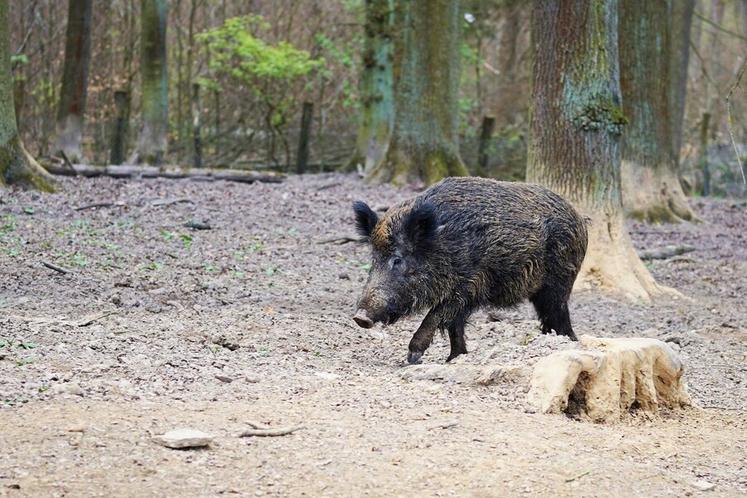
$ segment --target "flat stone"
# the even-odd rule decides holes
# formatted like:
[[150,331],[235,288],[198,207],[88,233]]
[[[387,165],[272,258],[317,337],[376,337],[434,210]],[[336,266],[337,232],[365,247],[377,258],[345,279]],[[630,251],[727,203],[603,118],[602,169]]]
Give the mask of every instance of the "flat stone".
[[198,430],[187,428],[181,428],[167,432],[162,435],[156,436],[152,439],[157,443],[169,448],[176,449],[182,449],[204,447],[209,446],[213,440],[213,436],[207,434]]
[[716,486],[714,484],[704,480],[697,480],[699,481],[692,482],[691,485],[695,488],[701,491],[705,492],[714,490]]

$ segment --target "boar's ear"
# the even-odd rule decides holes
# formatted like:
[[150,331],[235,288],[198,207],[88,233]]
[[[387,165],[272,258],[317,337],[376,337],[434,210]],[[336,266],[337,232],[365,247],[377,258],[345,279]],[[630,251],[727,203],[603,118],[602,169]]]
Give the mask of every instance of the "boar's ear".
[[355,215],[356,229],[361,236],[368,238],[371,234],[378,221],[378,216],[364,201],[357,201],[353,203],[353,208]]
[[425,251],[429,249],[435,240],[437,233],[437,218],[435,206],[429,202],[425,202],[415,206],[406,216],[402,225],[405,236],[413,245],[416,251]]

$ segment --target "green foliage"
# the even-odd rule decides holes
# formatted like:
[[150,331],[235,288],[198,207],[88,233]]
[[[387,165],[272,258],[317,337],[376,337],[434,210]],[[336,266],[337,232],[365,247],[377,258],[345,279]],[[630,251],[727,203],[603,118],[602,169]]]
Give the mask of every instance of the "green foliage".
[[[287,42],[281,42],[274,46],[257,37],[256,33],[269,28],[261,16],[249,15],[227,19],[222,26],[198,34],[197,39],[204,43],[210,54],[210,71],[216,75],[227,75],[248,86],[257,96],[266,97],[262,84],[274,81],[291,81],[306,75],[323,64],[323,60],[313,60],[308,52],[297,49]],[[203,78],[201,81],[220,88],[219,82]]]

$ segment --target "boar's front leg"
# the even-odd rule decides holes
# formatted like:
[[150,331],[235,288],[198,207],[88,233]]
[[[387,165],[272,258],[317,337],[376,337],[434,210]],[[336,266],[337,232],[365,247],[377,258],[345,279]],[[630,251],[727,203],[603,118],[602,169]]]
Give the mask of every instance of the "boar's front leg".
[[413,364],[421,363],[421,358],[425,351],[430,345],[433,339],[436,329],[440,326],[442,319],[442,311],[441,306],[436,306],[430,310],[413,336],[409,344],[409,350],[407,359],[408,363]]

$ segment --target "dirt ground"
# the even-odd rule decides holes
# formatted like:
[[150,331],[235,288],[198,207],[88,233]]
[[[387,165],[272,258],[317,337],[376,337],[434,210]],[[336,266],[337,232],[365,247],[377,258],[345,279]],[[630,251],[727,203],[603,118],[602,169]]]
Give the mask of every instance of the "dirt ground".
[[[350,202],[360,198],[379,208],[413,195],[413,190],[365,186],[353,176],[314,175],[275,184],[206,183],[156,180],[67,179],[58,195],[0,191],[0,496],[214,496],[218,495],[333,496],[680,496],[684,495],[745,496],[747,484],[747,204],[735,200],[692,200],[704,223],[668,226],[629,225],[638,249],[685,243],[696,247],[694,252],[649,264],[656,279],[688,297],[654,305],[633,305],[591,292],[574,294],[571,313],[577,334],[654,337],[666,340],[681,354],[695,408],[652,416],[636,413],[617,425],[598,425],[526,412],[526,382],[507,380],[483,387],[451,378],[413,379],[404,358],[417,318],[369,331],[357,328],[350,318],[367,273],[367,247],[321,243],[327,239],[353,235]],[[563,337],[541,336],[530,306],[475,315],[467,329],[469,354],[454,365],[531,365],[541,356],[573,345]],[[179,427],[197,428],[216,437],[208,450],[171,450],[153,443],[152,436]],[[302,423],[306,428],[284,437],[238,438],[251,421],[279,427]],[[448,354],[448,340],[439,337],[424,358],[425,363],[441,364]],[[185,228],[187,221],[209,223],[211,230]],[[71,271],[65,275],[44,266],[43,261]]]

